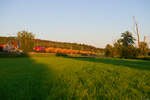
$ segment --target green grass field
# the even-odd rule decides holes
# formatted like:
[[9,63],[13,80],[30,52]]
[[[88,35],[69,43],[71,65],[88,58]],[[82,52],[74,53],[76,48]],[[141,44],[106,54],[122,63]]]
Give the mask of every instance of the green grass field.
[[150,61],[142,60],[109,58],[91,58],[69,57],[56,57],[53,55],[49,55],[45,56],[32,56],[28,57],[8,58],[0,58],[0,100],[150,100]]

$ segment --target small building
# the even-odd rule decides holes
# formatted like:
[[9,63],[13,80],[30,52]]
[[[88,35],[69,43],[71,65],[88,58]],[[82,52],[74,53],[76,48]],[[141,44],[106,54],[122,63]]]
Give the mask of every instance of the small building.
[[17,42],[13,42],[9,41],[3,48],[3,51],[8,52],[16,52],[18,49],[18,43]]

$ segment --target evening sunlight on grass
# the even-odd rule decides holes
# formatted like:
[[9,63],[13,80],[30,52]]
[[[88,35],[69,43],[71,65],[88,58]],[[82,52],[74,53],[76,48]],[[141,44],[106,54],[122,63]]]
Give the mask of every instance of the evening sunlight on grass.
[[8,58],[0,59],[0,94],[1,100],[81,100],[79,99],[86,100],[111,100],[137,100],[145,98],[150,98],[150,61],[142,60],[127,59],[107,58],[97,58],[71,57],[57,57],[53,54],[45,55],[36,55],[38,54],[27,57],[17,58]]

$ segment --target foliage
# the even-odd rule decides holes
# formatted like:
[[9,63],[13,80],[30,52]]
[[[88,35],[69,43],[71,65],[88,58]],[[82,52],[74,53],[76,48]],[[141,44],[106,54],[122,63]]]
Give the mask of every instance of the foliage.
[[27,57],[28,55],[23,53],[15,52],[11,53],[5,52],[0,52],[0,58],[9,58],[22,57]]
[[122,37],[120,40],[120,41],[124,47],[127,47],[133,45],[135,40],[134,37],[133,37],[131,32],[127,31],[123,33],[122,33],[121,37]]
[[65,42],[58,42],[45,40],[35,39],[35,46],[40,46],[49,47],[58,48],[65,49],[80,50],[86,51],[99,52],[103,52],[103,49],[101,48],[97,48],[93,46],[84,44],[71,43],[67,42],[69,43]]
[[1,48],[0,46],[0,52],[4,51],[3,50],[2,46]]
[[120,41],[121,46],[120,47],[119,54],[120,52],[120,57],[126,58],[130,58],[133,57],[131,58],[136,57],[138,56],[138,50],[135,46],[134,48],[134,43],[135,39],[132,35],[132,33],[128,31],[127,31],[123,33],[122,33]]
[[121,39],[117,40],[118,41],[114,43],[114,48],[113,46],[114,52],[114,56],[119,57],[120,57],[121,54],[122,56],[122,51],[123,47],[120,40]]
[[122,48],[120,57],[125,58],[136,58],[139,54],[138,55],[139,51],[138,53],[138,48],[137,48],[132,45],[133,46],[123,47]]
[[133,37],[131,32],[127,31],[123,33],[122,32],[121,39],[119,39],[115,42],[113,46],[107,45],[105,49],[105,55],[108,56],[108,55],[114,57],[114,56],[117,57],[126,58],[137,57],[138,54],[137,49],[137,48],[133,46],[135,40],[134,37]]
[[17,42],[16,37],[0,37],[0,45],[5,44],[6,44],[10,41],[13,42]]
[[0,59],[0,96],[1,100],[121,100],[139,100],[147,98],[150,98],[150,69],[149,64],[150,66],[150,61],[125,59],[107,58],[76,58],[78,57],[70,58],[56,57],[52,55],[47,56],[47,53],[45,56],[31,57],[33,56],[28,57],[16,58],[14,59],[10,58]]
[[148,54],[148,44],[145,42],[140,42],[139,47],[139,54],[142,56],[147,56]]
[[66,57],[68,55],[64,53],[56,53],[56,56],[61,56]]
[[134,37],[133,37],[131,32],[127,31],[123,33],[122,32],[121,39],[119,39],[115,42],[113,46],[112,46],[108,44],[105,49],[105,55],[108,56],[118,57],[125,58],[135,58],[142,55],[143,56],[147,56],[148,54],[148,46],[146,42],[142,42],[140,43],[140,47],[138,48],[134,45],[134,41],[135,41]]
[[[46,40],[34,39],[34,47],[38,46],[45,47],[50,47],[57,48],[68,49],[77,50],[90,51],[103,54],[104,50],[101,48],[97,48],[93,46],[85,44],[70,43],[68,42],[59,42]],[[9,41],[13,41],[17,42],[18,40],[17,41],[16,37],[0,37],[0,44],[5,44]]]
[[109,44],[107,44],[105,48],[105,56],[109,56],[113,57],[113,47]]
[[84,53],[79,54],[82,56],[88,56],[88,54]]
[[34,37],[33,33],[25,31],[20,31],[22,32],[18,32],[17,37],[19,41],[18,42],[20,43],[21,49],[22,50],[25,52],[28,52],[33,50],[34,44]]
[[150,50],[149,48],[148,55],[149,57],[150,55]]

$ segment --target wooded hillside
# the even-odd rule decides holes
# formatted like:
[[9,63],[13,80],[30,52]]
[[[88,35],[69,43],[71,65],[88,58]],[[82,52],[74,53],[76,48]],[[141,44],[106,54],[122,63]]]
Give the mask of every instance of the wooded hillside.
[[[93,46],[84,44],[73,43],[63,42],[59,42],[47,40],[34,39],[34,46],[37,46],[50,47],[58,48],[67,49],[79,50],[90,51],[97,52],[95,53],[103,52],[103,49],[101,48],[97,48]],[[8,41],[17,42],[17,38],[15,37],[0,37],[0,46],[2,44],[6,44]]]

